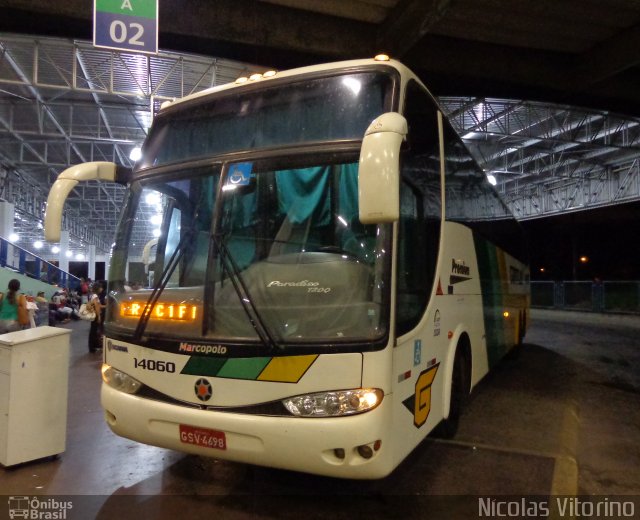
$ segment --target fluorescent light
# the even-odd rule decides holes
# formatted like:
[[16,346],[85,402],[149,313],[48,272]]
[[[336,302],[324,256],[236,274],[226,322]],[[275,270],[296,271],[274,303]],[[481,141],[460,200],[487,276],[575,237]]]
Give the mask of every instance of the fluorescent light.
[[159,204],[161,200],[160,195],[156,192],[149,192],[145,197],[145,202],[150,205],[152,205]]
[[497,186],[497,180],[495,177],[495,176],[489,174],[488,176],[487,174],[487,179],[489,183],[495,186],[496,184]]
[[11,233],[9,236],[9,241],[12,242],[17,242],[19,239],[19,235],[15,233]]
[[44,246],[43,245],[42,241],[38,240],[34,242],[33,245],[36,249],[40,249]]
[[129,157],[132,161],[136,162],[137,161],[142,157],[141,148],[139,147],[134,147],[131,151]]

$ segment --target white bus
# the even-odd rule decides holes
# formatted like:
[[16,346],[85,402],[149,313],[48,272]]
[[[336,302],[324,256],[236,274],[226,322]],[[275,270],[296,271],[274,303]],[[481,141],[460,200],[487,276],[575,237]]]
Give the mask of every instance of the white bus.
[[101,400],[107,423],[116,434],[143,443],[220,459],[352,479],[374,479],[386,476],[435,428],[453,436],[465,397],[505,353],[522,342],[528,320],[529,276],[520,228],[420,80],[401,63],[380,57],[271,73],[218,87],[164,105],[156,117],[143,148],[143,157],[129,173],[110,163],[86,163],[62,172],[50,194],[45,222],[47,239],[55,241],[60,231],[60,216],[66,196],[78,181],[96,179],[127,184],[127,194],[112,253],[105,332]]

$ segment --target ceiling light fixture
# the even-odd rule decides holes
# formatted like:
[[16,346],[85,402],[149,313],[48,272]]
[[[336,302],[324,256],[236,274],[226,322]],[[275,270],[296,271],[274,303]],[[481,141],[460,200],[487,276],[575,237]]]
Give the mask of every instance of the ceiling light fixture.
[[136,162],[141,159],[142,155],[141,148],[138,146],[132,149],[129,155],[129,157],[132,161]]

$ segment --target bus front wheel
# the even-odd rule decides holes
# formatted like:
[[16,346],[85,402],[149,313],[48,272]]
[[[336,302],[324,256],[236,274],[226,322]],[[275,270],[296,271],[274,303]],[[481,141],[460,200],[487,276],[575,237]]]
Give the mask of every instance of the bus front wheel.
[[452,374],[450,406],[448,417],[439,424],[436,431],[437,436],[448,439],[452,438],[456,435],[458,428],[460,415],[469,394],[470,366],[469,354],[464,343],[457,347]]

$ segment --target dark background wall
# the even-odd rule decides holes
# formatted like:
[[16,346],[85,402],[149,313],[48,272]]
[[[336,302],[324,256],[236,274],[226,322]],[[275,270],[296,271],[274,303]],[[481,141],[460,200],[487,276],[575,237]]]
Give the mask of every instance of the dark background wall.
[[[532,280],[593,280],[597,277],[601,280],[640,280],[640,203],[636,202],[606,208],[582,211],[551,217],[526,221],[522,223],[528,238]],[[579,261],[582,256],[587,258],[586,262]]]

